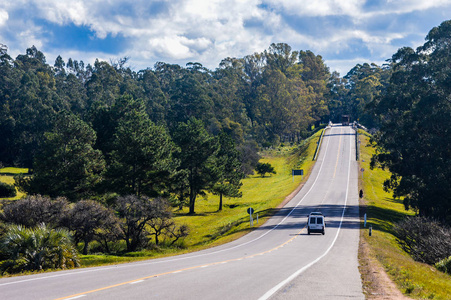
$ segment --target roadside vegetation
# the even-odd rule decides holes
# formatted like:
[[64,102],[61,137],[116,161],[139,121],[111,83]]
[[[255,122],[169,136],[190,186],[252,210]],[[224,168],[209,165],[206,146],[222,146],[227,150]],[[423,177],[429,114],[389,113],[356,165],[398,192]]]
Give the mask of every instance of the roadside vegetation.
[[[362,242],[370,246],[369,259],[373,260],[382,265],[388,275],[395,283],[398,289],[407,296],[416,299],[449,299],[451,292],[451,276],[437,270],[434,266],[416,261],[407,253],[403,250],[397,239],[394,229],[395,224],[415,214],[412,210],[406,211],[402,199],[393,199],[392,193],[384,191],[383,186],[384,181],[390,177],[390,172],[376,168],[371,170],[369,164],[375,149],[369,145],[369,135],[361,131],[360,138],[360,152],[361,156],[360,165],[364,172],[359,172],[360,187],[364,192],[363,203],[363,210],[368,216],[366,229],[362,226]],[[371,274],[362,276],[368,298],[377,298],[381,290],[374,290]],[[372,235],[369,237],[369,229],[372,225]]]
[[[247,208],[254,207],[254,228],[260,225],[277,210],[277,206],[308,177],[310,171],[314,164],[312,160],[321,131],[319,131],[299,145],[287,146],[281,146],[277,148],[268,149],[261,153],[262,157],[261,162],[269,164],[276,170],[276,174],[263,177],[258,174],[251,175],[243,179],[241,188],[242,198],[224,198],[223,210],[218,210],[219,196],[209,193],[204,197],[198,200],[195,215],[186,214],[190,208],[184,207],[181,211],[177,206],[172,209],[174,225],[189,227],[189,236],[182,238],[171,246],[172,239],[169,235],[161,234],[159,244],[155,243],[154,231],[147,226],[149,234],[143,239],[147,239],[147,246],[137,251],[127,251],[127,246],[125,242],[120,240],[108,243],[109,248],[107,253],[99,237],[88,239],[90,254],[78,254],[81,267],[96,266],[140,260],[178,254],[194,251],[228,242],[241,236],[251,230]],[[75,226],[78,225],[90,226],[81,222],[77,223],[75,219],[71,221],[72,227],[68,227],[76,240],[78,252],[82,253],[87,251],[81,233],[87,231]],[[41,222],[42,213],[36,213],[34,218],[32,213],[40,208],[32,208],[34,204],[26,204],[33,210],[28,213],[28,218],[17,221],[31,227]],[[61,198],[45,202],[45,206],[56,205],[59,211],[66,210],[61,207],[67,204]],[[291,169],[304,169],[305,175],[292,177]],[[82,201],[69,205],[73,212],[86,201]],[[57,220],[52,220],[52,224],[62,224],[66,221],[58,218]],[[3,211],[3,220],[12,214],[8,211]],[[81,213],[71,214],[78,219],[85,218]],[[20,268],[10,268],[4,271],[16,271]],[[25,266],[19,269],[25,272]],[[104,215],[102,221],[107,219]],[[86,211],[86,206],[81,210]],[[257,213],[259,220],[257,224]],[[20,218],[21,213],[16,218]]]

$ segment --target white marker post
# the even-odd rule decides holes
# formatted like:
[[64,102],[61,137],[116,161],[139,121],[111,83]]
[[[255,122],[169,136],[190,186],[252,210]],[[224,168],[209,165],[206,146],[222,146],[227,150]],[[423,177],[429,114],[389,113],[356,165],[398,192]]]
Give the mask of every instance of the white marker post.
[[247,211],[250,216],[250,225],[252,228],[253,224],[253,219],[252,215],[254,211],[254,209],[250,207],[250,208],[247,209]]

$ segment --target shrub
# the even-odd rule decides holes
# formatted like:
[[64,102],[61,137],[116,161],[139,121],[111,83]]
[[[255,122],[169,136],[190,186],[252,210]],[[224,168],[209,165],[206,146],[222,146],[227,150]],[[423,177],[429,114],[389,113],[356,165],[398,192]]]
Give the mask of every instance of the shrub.
[[0,182],[0,197],[2,198],[6,198],[15,197],[17,194],[16,190],[14,186],[3,182]]
[[434,264],[450,256],[451,254],[451,229],[429,218],[415,216],[417,217],[409,217],[395,224],[394,229],[395,235],[403,250],[410,254],[415,260],[430,264]]
[[451,256],[449,256],[449,257],[442,260],[436,263],[435,266],[439,271],[446,273],[450,275],[451,275]]
[[266,173],[275,174],[276,174],[276,172],[273,166],[272,167],[270,163],[258,163],[255,169],[256,169],[257,173],[261,175],[261,177],[264,177]]
[[68,228],[73,232],[75,243],[84,242],[83,252],[84,256],[88,254],[88,245],[92,240],[96,239],[100,242],[105,242],[105,251],[108,251],[108,242],[113,239],[118,237],[120,229],[119,220],[114,214],[113,210],[107,208],[97,202],[90,200],[83,200],[75,203],[68,215],[69,217]]
[[0,220],[2,220],[6,223],[21,225],[28,227],[35,227],[42,223],[45,223],[57,227],[62,225],[66,220],[69,207],[68,201],[64,198],[58,198],[54,200],[38,195],[36,196],[30,196],[7,204],[3,206],[3,213],[0,213]]
[[34,228],[26,228],[20,225],[10,225],[6,233],[0,241],[0,251],[1,255],[4,259],[0,264],[0,271],[2,274],[6,272],[11,273],[15,273],[25,271],[32,271],[50,269],[65,269],[79,266],[79,260],[75,248],[72,243],[70,234],[67,230],[59,229],[55,230],[48,228],[44,223],[39,226]]

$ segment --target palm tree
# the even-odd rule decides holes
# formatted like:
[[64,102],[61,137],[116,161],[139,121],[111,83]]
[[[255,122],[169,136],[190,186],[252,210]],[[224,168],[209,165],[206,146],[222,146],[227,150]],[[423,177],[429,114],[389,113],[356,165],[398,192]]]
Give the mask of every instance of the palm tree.
[[0,251],[2,255],[6,260],[0,262],[0,272],[16,273],[23,271],[30,271],[50,269],[63,269],[77,267],[79,266],[79,261],[76,250],[72,242],[71,237],[68,231],[63,229],[52,229],[43,224],[33,228],[26,228],[20,225],[12,225],[8,226],[6,233],[0,241]]

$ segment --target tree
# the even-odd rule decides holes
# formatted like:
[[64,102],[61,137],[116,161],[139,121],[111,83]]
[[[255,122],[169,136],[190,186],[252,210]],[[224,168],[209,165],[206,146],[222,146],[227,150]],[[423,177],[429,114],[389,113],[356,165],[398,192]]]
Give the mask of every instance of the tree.
[[14,186],[14,185],[9,184],[2,182],[0,182],[0,198],[6,198],[15,197],[17,194],[16,190]]
[[243,145],[237,147],[240,154],[241,166],[241,170],[244,174],[249,175],[254,174],[255,167],[256,167],[260,159],[260,155],[258,153],[259,148],[257,143],[253,140],[247,140],[249,141],[245,141]]
[[257,173],[261,175],[261,177],[264,177],[266,173],[275,174],[276,174],[276,172],[273,166],[272,167],[270,163],[258,163],[256,167],[256,169]]
[[375,104],[373,108],[373,113],[378,116],[381,127],[374,140],[377,144],[376,153],[372,159],[372,167],[378,166],[389,169],[393,175],[384,184],[387,190],[392,189],[395,197],[404,197],[405,209],[412,208],[418,211],[421,216],[433,217],[451,223],[451,139],[447,138],[451,135],[451,102],[449,98],[451,91],[450,77],[451,73],[449,66],[451,62],[451,21],[445,21],[438,27],[433,28],[429,33],[426,39],[426,43],[415,51],[408,47],[399,49],[397,53],[392,57],[393,71],[387,91]]
[[52,131],[45,134],[45,141],[34,161],[34,175],[29,178],[22,177],[17,179],[17,186],[29,194],[45,194],[53,197],[60,196],[64,196],[73,201],[92,195],[101,178],[101,173],[104,169],[104,161],[101,152],[92,148],[96,138],[95,132],[84,122],[77,117],[66,112],[61,112],[58,116]]
[[191,119],[186,123],[181,123],[177,128],[173,134],[173,138],[176,144],[180,147],[181,151],[178,155],[180,162],[180,169],[187,171],[189,186],[189,214],[195,214],[195,203],[197,196],[211,189],[218,179],[218,169],[215,161],[215,157],[219,149],[218,141],[212,136],[208,134],[200,120],[195,119]]
[[157,198],[152,201],[153,206],[155,210],[159,212],[154,218],[150,219],[148,225],[152,230],[150,234],[155,236],[155,244],[159,246],[159,240],[160,236],[166,232],[175,225],[172,219],[172,213],[169,206],[169,203],[165,200],[161,198]]
[[239,154],[231,137],[224,133],[219,135],[220,149],[215,160],[219,170],[219,179],[213,187],[212,192],[220,197],[219,206],[218,210],[221,211],[223,203],[223,196],[230,197],[241,197],[242,195],[240,188],[242,184],[241,181],[245,176],[241,169],[241,164]]
[[177,149],[164,128],[156,125],[149,119],[142,101],[129,99],[130,103],[129,108],[119,120],[115,132],[112,146],[113,150],[110,154],[110,162],[108,170],[106,174],[108,189],[117,192],[122,195],[132,194],[141,195],[156,196],[161,195],[166,192],[170,179],[178,165],[178,161],[173,156]]
[[170,92],[171,96],[169,103],[171,107],[167,113],[167,119],[168,127],[172,129],[177,126],[178,123],[187,121],[191,118],[201,119],[206,123],[210,122],[215,118],[213,110],[213,102],[208,93],[208,86],[199,81],[196,75],[198,75],[196,71],[192,71],[191,73],[186,74],[181,78],[176,80],[172,83]]
[[79,260],[75,248],[72,243],[70,234],[67,230],[61,229],[52,229],[43,224],[34,228],[26,228],[19,225],[10,225],[7,229],[7,233],[0,239],[0,251],[6,259],[0,263],[0,272],[16,273],[23,271],[28,271],[52,269],[65,269],[79,266]]
[[83,252],[84,256],[88,254],[88,247],[90,242],[100,235],[105,238],[105,234],[101,231],[108,231],[112,228],[117,228],[119,225],[119,221],[112,210],[105,207],[99,203],[91,200],[83,200],[74,204],[68,215],[68,228],[74,233],[73,235],[75,243],[82,242],[84,243]]
[[115,208],[119,216],[123,221],[121,225],[122,236],[126,243],[127,247],[127,251],[135,251],[138,247],[142,246],[147,232],[146,228],[152,220],[160,218],[166,219],[170,213],[167,209],[167,205],[160,199],[151,200],[150,198],[144,196],[129,195],[125,196],[121,196],[116,199]]

